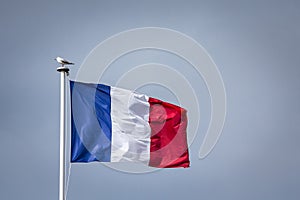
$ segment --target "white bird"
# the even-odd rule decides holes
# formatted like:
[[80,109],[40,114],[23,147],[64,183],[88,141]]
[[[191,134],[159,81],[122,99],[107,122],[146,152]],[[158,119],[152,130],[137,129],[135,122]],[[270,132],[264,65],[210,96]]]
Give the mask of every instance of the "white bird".
[[58,57],[53,60],[55,60],[59,63],[63,65],[73,65],[75,64],[71,62],[64,59],[60,57]]

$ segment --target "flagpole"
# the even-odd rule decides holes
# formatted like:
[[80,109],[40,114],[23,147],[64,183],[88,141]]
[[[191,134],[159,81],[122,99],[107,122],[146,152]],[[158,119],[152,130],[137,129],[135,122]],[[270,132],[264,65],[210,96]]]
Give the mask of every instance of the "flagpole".
[[66,111],[65,107],[66,103],[66,76],[68,76],[69,72],[69,68],[65,67],[63,63],[60,68],[59,66],[56,71],[60,72],[60,142],[59,149],[60,147],[59,173],[59,200],[66,200],[65,187],[65,167],[66,159],[65,140],[66,136],[65,132],[66,128]]

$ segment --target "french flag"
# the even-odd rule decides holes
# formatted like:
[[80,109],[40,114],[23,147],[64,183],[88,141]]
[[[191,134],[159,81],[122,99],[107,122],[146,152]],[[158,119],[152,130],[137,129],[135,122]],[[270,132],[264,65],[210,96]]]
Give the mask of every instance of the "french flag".
[[141,94],[131,91],[101,84],[86,83],[74,81],[70,81],[71,99],[71,162],[91,162],[95,161],[102,162],[136,162],[143,163],[151,167],[164,168],[173,168],[182,167],[187,168],[190,164],[188,150],[186,128],[187,130],[187,117],[186,110],[178,106]]

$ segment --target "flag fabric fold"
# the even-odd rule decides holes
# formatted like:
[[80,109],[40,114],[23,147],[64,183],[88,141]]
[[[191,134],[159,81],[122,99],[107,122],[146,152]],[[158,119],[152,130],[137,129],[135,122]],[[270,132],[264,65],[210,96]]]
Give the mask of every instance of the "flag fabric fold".
[[141,94],[132,91],[105,85],[70,81],[71,99],[71,162],[91,162],[95,161],[104,162],[136,162],[143,163],[152,167],[165,168],[189,167],[190,162],[189,159],[186,130],[187,128],[187,117],[186,110],[178,106]]

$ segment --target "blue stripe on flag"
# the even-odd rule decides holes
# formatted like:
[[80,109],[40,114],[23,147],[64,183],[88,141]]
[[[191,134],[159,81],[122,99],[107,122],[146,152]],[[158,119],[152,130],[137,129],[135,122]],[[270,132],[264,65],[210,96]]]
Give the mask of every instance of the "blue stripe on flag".
[[72,115],[71,120],[72,135],[71,140],[71,162],[89,162],[94,161],[109,162],[111,155],[111,141],[112,129],[110,113],[111,113],[111,108],[110,87],[102,84],[87,84],[78,82],[70,81],[71,99],[71,111]]

